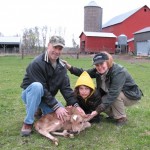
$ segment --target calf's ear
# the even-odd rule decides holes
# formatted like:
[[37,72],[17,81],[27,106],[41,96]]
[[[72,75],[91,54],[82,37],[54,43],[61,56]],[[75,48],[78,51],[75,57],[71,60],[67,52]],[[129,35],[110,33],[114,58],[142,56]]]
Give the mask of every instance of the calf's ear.
[[93,116],[89,114],[85,114],[87,115],[84,115],[84,121],[86,122],[90,121],[93,117]]

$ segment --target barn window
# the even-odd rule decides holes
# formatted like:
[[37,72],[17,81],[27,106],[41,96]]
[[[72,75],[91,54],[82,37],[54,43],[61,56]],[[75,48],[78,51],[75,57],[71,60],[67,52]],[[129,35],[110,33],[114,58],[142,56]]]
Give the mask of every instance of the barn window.
[[145,7],[144,11],[146,12],[147,10]]

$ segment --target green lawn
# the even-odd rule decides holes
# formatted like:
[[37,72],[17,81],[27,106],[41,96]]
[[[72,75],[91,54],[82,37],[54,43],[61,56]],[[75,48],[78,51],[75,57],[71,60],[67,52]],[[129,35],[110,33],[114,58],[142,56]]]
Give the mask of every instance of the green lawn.
[[[144,96],[139,104],[133,106],[126,109],[129,121],[127,125],[122,127],[117,127],[112,123],[108,123],[104,118],[100,124],[93,124],[92,127],[82,132],[73,139],[58,137],[61,143],[57,147],[50,141],[46,138],[40,135],[34,131],[30,137],[20,137],[20,131],[25,114],[25,107],[21,99],[21,91],[20,84],[25,73],[25,69],[33,57],[26,57],[22,60],[20,56],[8,56],[4,57],[0,57],[0,149],[3,150],[56,150],[54,149],[63,150],[150,150],[150,62],[135,62],[125,61],[117,59],[115,61],[126,67],[142,90],[143,90]],[[70,63],[75,66],[86,68],[91,67],[91,57],[87,58],[79,58],[79,59],[67,57],[62,57]],[[71,85],[73,89],[77,78],[68,72],[69,77],[70,75]],[[61,102],[65,103],[63,99],[59,93],[57,97]]]

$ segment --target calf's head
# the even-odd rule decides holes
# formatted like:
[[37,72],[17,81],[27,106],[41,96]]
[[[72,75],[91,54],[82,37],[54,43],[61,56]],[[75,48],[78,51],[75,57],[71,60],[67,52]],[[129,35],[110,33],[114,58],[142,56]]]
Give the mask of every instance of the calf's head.
[[87,118],[77,114],[74,114],[72,115],[70,120],[72,125],[72,129],[73,133],[77,133],[78,134],[83,130],[86,128],[91,126],[91,125],[88,121],[87,123]]

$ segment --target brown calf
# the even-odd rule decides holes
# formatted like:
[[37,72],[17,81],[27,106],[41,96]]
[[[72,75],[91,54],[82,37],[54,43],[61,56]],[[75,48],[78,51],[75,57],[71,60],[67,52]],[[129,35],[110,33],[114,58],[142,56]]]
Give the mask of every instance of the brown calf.
[[[66,118],[67,121],[63,122],[61,120],[57,118],[56,113],[51,113],[46,115],[42,117],[36,122],[35,122],[34,126],[37,132],[39,132],[39,133],[53,141],[55,145],[58,145],[58,139],[50,134],[65,136],[63,137],[74,137],[75,132],[76,133],[79,133],[86,128],[90,127],[92,125],[88,122],[91,118],[84,114],[80,114],[82,113],[78,111],[76,107],[72,107],[68,106],[70,107],[66,107],[67,111],[68,111],[69,117]],[[55,132],[61,130],[63,132]]]

